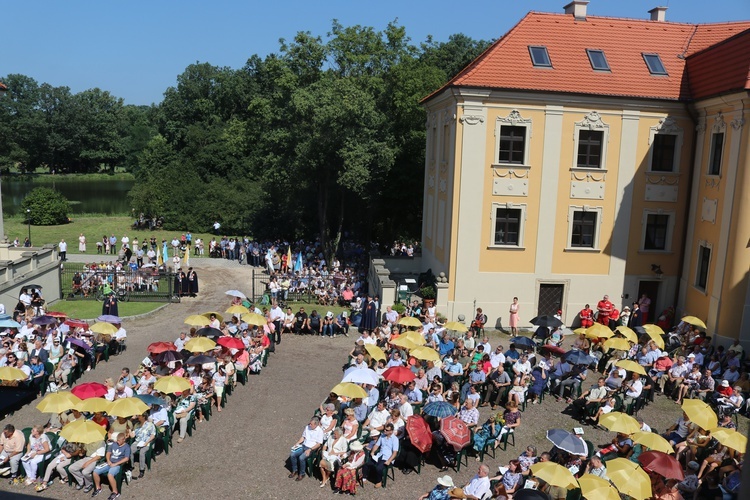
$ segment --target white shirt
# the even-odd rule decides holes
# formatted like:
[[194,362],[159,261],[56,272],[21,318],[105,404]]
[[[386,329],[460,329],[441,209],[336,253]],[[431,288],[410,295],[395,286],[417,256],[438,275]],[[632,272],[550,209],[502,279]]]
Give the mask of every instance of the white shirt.
[[312,448],[317,445],[322,445],[324,441],[324,435],[323,431],[319,425],[315,429],[311,429],[308,424],[303,432],[303,445],[308,448]]
[[62,240],[59,244],[59,251],[62,252],[66,252],[67,250],[67,243],[63,241]]
[[384,426],[391,414],[386,410],[378,411],[376,407],[370,414],[368,418],[369,418],[369,426],[374,429],[374,428]]
[[399,408],[402,417],[405,419],[413,415],[413,408],[411,404],[407,402],[407,403],[402,404]]
[[278,306],[274,307],[270,310],[270,316],[272,321],[280,321],[284,319],[284,313],[282,309]]
[[477,498],[482,498],[489,492],[490,488],[490,482],[489,477],[480,477],[476,474],[469,483],[463,489],[464,495],[471,495]]
[[484,353],[491,353],[492,351],[491,344],[488,342],[484,343],[481,343],[477,345],[482,345],[484,348]]
[[627,390],[626,395],[633,398],[637,398],[642,393],[643,385],[639,378],[639,380],[631,381],[629,383],[631,389]]
[[520,373],[527,374],[531,373],[531,366],[529,362],[530,361],[523,362],[523,363],[519,361],[515,362],[513,367],[516,372]]
[[120,327],[115,334],[115,339],[118,340],[125,339],[127,336],[126,330],[124,328]]
[[500,352],[501,353],[494,352],[490,354],[490,361],[491,365],[493,368],[497,368],[500,364],[504,364],[505,362],[505,358],[504,353]]
[[185,339],[183,339],[179,338],[174,341],[175,346],[177,347],[177,351],[182,351],[184,348],[185,343],[187,342],[187,338]]

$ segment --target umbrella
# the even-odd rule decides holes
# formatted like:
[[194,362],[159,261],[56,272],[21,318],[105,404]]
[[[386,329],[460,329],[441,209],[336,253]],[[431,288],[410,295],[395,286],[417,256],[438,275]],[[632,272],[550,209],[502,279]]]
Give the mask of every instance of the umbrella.
[[563,429],[549,429],[546,434],[546,438],[557,447],[574,455],[583,456],[587,454],[586,449],[586,445],[584,441],[573,434]]
[[426,344],[424,337],[415,331],[409,331],[400,337],[407,339],[417,346],[422,346]]
[[681,465],[674,456],[665,453],[660,451],[652,451],[642,452],[637,458],[638,462],[643,466],[644,470],[656,473],[667,479],[676,479],[680,481],[684,480],[684,472]]
[[147,348],[147,352],[154,354],[158,354],[167,351],[176,351],[177,349],[176,345],[171,342],[155,342],[150,344]]
[[99,397],[95,397],[80,401],[74,408],[80,411],[92,413],[101,412],[109,413],[110,410],[113,403],[105,399]]
[[86,321],[75,319],[68,319],[63,323],[65,324],[72,328],[81,328],[88,329],[88,324]]
[[86,350],[91,350],[93,346],[91,346],[84,341],[78,338],[74,337],[66,337],[64,342],[68,342],[71,346],[76,346]]
[[215,342],[207,338],[203,337],[196,337],[189,340],[185,345],[186,349],[192,352],[204,352],[212,350],[216,346]]
[[587,329],[582,327],[580,327],[574,330],[573,329],[573,333],[577,335],[581,335],[581,334],[585,335],[587,331]]
[[246,348],[242,340],[238,338],[225,336],[218,339],[217,344],[218,344],[229,349],[236,349],[240,350]]
[[417,318],[415,317],[407,316],[400,319],[399,319],[397,324],[409,327],[414,327],[418,328],[422,326],[422,322]]
[[465,422],[455,416],[444,417],[440,422],[440,432],[443,436],[448,444],[452,445],[457,452],[469,444],[471,439],[471,431]]
[[81,400],[101,397],[106,395],[108,391],[108,387],[103,384],[95,382],[88,382],[76,386],[70,391]]
[[160,353],[156,356],[156,361],[159,363],[164,363],[176,361],[182,361],[182,356],[175,351],[171,350],[167,350]]
[[249,314],[250,310],[245,307],[240,305],[235,305],[230,307],[224,312],[234,315],[237,314],[243,315],[241,314]]
[[561,356],[565,354],[567,352],[562,348],[552,344],[546,344],[542,346],[542,348],[548,350],[550,353],[555,354]]
[[17,368],[13,367],[6,366],[0,368],[0,380],[7,381],[19,381],[26,380],[28,377],[25,372]]
[[603,345],[604,348],[609,350],[612,349],[618,350],[622,350],[626,351],[630,349],[630,344],[629,339],[617,337],[613,337],[615,338],[610,338],[605,341]]
[[189,358],[186,362],[187,365],[200,365],[210,363],[215,363],[217,359],[211,356],[203,355],[196,355],[198,356],[193,356]]
[[66,313],[58,311],[47,311],[45,315],[50,316],[56,318],[66,318],[68,317]]
[[641,430],[641,426],[636,419],[626,413],[618,412],[611,412],[599,417],[599,424],[605,427],[612,432],[617,432],[629,435]]
[[618,491],[606,480],[592,474],[583,474],[578,480],[581,490],[582,496],[588,500],[621,500]]
[[156,267],[156,264],[149,262],[150,263],[146,263],[141,266],[142,269]]
[[64,392],[50,393],[43,398],[36,407],[40,412],[57,414],[74,408],[81,400],[70,392],[65,390]]
[[448,417],[456,414],[458,410],[452,405],[444,401],[435,401],[426,404],[422,409],[422,413],[433,417],[442,418]]
[[530,467],[531,471],[535,477],[540,479],[551,485],[569,489],[577,488],[579,486],[578,482],[573,475],[570,470],[554,462],[539,462]]
[[59,436],[70,442],[76,442],[86,444],[93,443],[99,441],[103,441],[106,435],[106,429],[100,425],[90,420],[76,420],[68,424],[60,431]]
[[647,473],[635,463],[625,458],[617,458],[607,461],[607,475],[612,483],[618,490],[622,494],[628,495],[635,500],[644,500],[652,496],[651,482]]
[[214,315],[219,322],[223,321],[223,316],[219,313],[215,311],[211,311],[201,314],[205,317],[210,319],[210,315]]
[[511,343],[516,346],[520,346],[532,348],[536,348],[536,343],[531,339],[527,337],[522,336],[518,336],[518,337],[511,339]]
[[694,326],[698,326],[704,329],[708,328],[707,327],[705,323],[700,319],[694,316],[686,316],[680,319],[686,323],[690,324]]
[[625,359],[627,360],[621,360],[616,362],[615,366],[625,369],[627,371],[638,373],[645,376],[646,374],[645,369],[641,365],[634,361]]
[[745,453],[747,446],[747,437],[734,429],[727,429],[721,428],[711,432],[712,436],[725,446],[741,453]]
[[368,396],[367,392],[363,388],[358,385],[354,383],[347,382],[343,382],[338,384],[332,388],[330,392],[334,393],[338,396],[345,396],[351,398],[367,398]]
[[44,316],[39,316],[32,319],[31,323],[35,325],[49,325],[56,324],[57,322],[57,318],[51,316],[43,315]]
[[638,343],[638,336],[635,331],[626,326],[618,326],[615,330],[615,332],[620,334],[628,340],[634,343]]
[[142,401],[133,397],[118,399],[112,403],[108,413],[113,416],[120,417],[130,417],[148,412],[151,407]]
[[110,323],[115,324],[121,324],[122,322],[121,318],[117,316],[111,315],[102,315],[97,318],[97,321]]
[[674,450],[667,440],[658,434],[652,432],[642,431],[638,431],[631,436],[633,443],[639,444],[651,450],[660,451],[667,453],[674,453]]
[[111,335],[115,334],[119,329],[110,323],[104,322],[98,322],[90,326],[89,330],[94,333],[98,333],[102,334]]
[[613,336],[612,330],[605,326],[599,323],[594,323],[592,326],[586,329],[586,337],[590,339],[601,338],[608,338]]
[[415,348],[410,351],[410,355],[418,359],[428,361],[436,361],[440,360],[440,356],[438,352],[431,348],[426,346],[420,346]]
[[647,324],[642,326],[647,334],[655,343],[660,349],[664,349],[665,347],[664,341],[662,336],[664,332],[662,328],[654,324]]
[[341,382],[351,382],[357,384],[369,384],[375,386],[377,386],[380,380],[380,376],[373,370],[368,368],[362,369],[355,366],[349,368],[344,372],[344,376]]
[[21,328],[21,324],[13,320],[9,319],[3,319],[1,320],[0,321],[0,328]]
[[559,319],[553,316],[547,315],[541,315],[533,318],[530,322],[532,324],[541,327],[555,328],[558,327],[563,326],[563,322]]
[[224,293],[227,295],[235,297],[238,297],[242,299],[246,299],[247,298],[245,294],[237,290],[229,290]]
[[403,366],[395,366],[386,370],[383,374],[383,378],[388,381],[395,382],[400,384],[404,384],[411,381],[415,379],[415,375],[410,369]]
[[684,412],[692,422],[704,429],[709,430],[715,429],[718,424],[718,419],[716,414],[712,408],[709,405],[702,401],[697,399],[687,399],[683,401],[682,408]]
[[171,394],[180,393],[191,388],[191,384],[188,380],[181,377],[171,376],[164,376],[157,380],[153,389],[163,393]]
[[210,323],[208,319],[204,316],[200,315],[190,315],[185,319],[184,323],[190,326],[202,327],[206,326]]
[[414,447],[418,449],[421,453],[425,454],[429,452],[432,446],[433,438],[432,434],[428,425],[424,418],[418,415],[412,415],[407,418],[405,427],[411,443]]
[[387,357],[381,348],[374,344],[366,344],[365,349],[371,357],[376,360],[386,360]]
[[577,365],[588,365],[595,361],[592,357],[588,355],[583,351],[576,349],[572,349],[564,355],[564,359],[568,361],[570,364]]
[[543,491],[527,488],[523,488],[516,491],[513,495],[513,500],[550,500],[551,497],[546,493],[542,492]]
[[203,337],[210,337],[214,338],[223,336],[223,332],[221,330],[211,327],[204,327],[196,330],[196,335]]
[[464,324],[460,322],[454,321],[450,321],[452,322],[448,322],[443,326],[448,330],[450,330],[460,332],[466,332],[468,331],[468,327]]
[[261,327],[267,325],[267,320],[263,315],[255,313],[248,313],[250,314],[245,314],[241,316],[242,321],[243,321],[249,325],[259,326]]
[[150,406],[155,405],[162,406],[166,406],[167,402],[165,400],[149,394],[145,394],[141,395],[135,393],[133,397],[138,399]]
[[419,346],[404,336],[403,335],[391,340],[388,342],[392,345],[400,347],[411,350]]

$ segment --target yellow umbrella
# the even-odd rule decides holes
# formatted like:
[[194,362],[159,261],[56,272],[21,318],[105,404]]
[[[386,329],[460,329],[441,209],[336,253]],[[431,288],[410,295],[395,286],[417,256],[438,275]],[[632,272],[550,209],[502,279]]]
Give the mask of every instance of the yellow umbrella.
[[438,352],[431,348],[426,346],[418,346],[410,351],[410,355],[418,359],[428,361],[440,361],[440,356]]
[[634,343],[638,343],[638,337],[637,333],[633,330],[626,326],[620,326],[616,327],[615,332],[620,334],[628,340]]
[[631,416],[621,412],[610,412],[599,417],[599,424],[613,432],[617,432],[629,435],[634,433],[640,431],[641,427],[637,420]]
[[584,474],[577,480],[581,488],[581,495],[588,500],[621,500],[618,491],[606,480],[591,474]]
[[378,360],[386,360],[387,358],[385,354],[381,348],[374,344],[365,344],[365,349],[370,355],[373,359]]
[[208,312],[202,314],[202,315],[210,319],[210,318],[211,315],[215,315],[216,317],[220,322],[223,321],[223,316],[219,313],[215,311],[210,311]]
[[631,436],[632,441],[637,444],[639,444],[654,451],[660,451],[669,454],[674,453],[674,448],[670,445],[668,441],[658,434],[653,432],[639,431]]
[[250,314],[245,314],[241,316],[241,320],[249,325],[253,325],[261,327],[267,325],[267,320],[263,315],[255,313],[248,313]]
[[577,488],[579,486],[578,482],[573,475],[570,470],[554,462],[540,462],[531,466],[530,469],[534,476],[546,482],[551,485],[569,489]]
[[402,336],[418,346],[425,345],[426,343],[424,337],[415,331],[408,331]]
[[111,415],[110,410],[113,403],[112,402],[102,398],[89,398],[78,403],[74,408],[78,410],[84,412],[96,413],[97,412],[105,412]]
[[612,483],[618,490],[622,494],[628,495],[635,500],[644,500],[652,496],[651,482],[647,473],[635,463],[625,458],[617,458],[607,461],[607,475]]
[[148,411],[151,408],[139,399],[132,397],[118,399],[112,403],[108,412],[109,415],[119,417],[130,417],[142,414]]
[[448,331],[449,330],[460,332],[466,332],[468,331],[468,327],[464,324],[456,321],[446,322],[445,327]]
[[712,408],[709,405],[702,401],[697,399],[685,399],[682,405],[682,409],[691,421],[705,430],[711,430],[716,428],[718,424],[718,419],[716,414]]
[[692,325],[702,327],[700,328],[706,329],[707,327],[704,322],[700,319],[694,316],[686,316],[680,319],[682,320],[682,321]]
[[660,349],[664,349],[665,345],[662,336],[664,332],[662,328],[654,324],[647,324],[642,326],[648,335],[655,343]]
[[741,453],[745,453],[747,446],[747,437],[734,429],[726,429],[722,428],[711,432],[712,437],[716,438],[719,442],[725,446]]
[[74,408],[81,400],[69,391],[63,391],[65,392],[50,393],[45,396],[36,407],[40,411],[43,413],[48,413],[57,414]]
[[587,333],[587,329],[585,328],[578,328],[574,330],[573,329],[573,333],[577,335],[585,334]]
[[411,350],[417,347],[419,347],[407,338],[401,336],[396,339],[390,341],[390,344],[393,345]]
[[241,314],[239,315],[245,314],[249,314],[250,310],[245,307],[240,305],[235,305],[230,307],[224,312],[231,314]]
[[422,326],[422,322],[418,319],[414,317],[407,316],[400,319],[399,319],[398,323],[399,325],[403,325],[409,327],[417,327],[417,328]]
[[184,323],[191,326],[201,327],[205,327],[209,324],[209,320],[205,316],[199,315],[190,315],[185,319]]
[[585,333],[586,337],[591,339],[598,338],[608,338],[613,336],[613,332],[607,327],[599,323],[594,323],[591,327],[587,328]]
[[367,398],[368,394],[363,388],[356,384],[349,382],[344,382],[338,384],[332,388],[330,392],[334,393],[339,396],[345,396],[351,398]]
[[647,375],[644,368],[636,362],[631,360],[621,360],[616,363],[617,368],[618,367],[624,368],[627,371],[638,373],[642,375]]
[[191,352],[205,352],[214,349],[216,343],[210,339],[205,337],[196,337],[191,339],[185,344],[185,348]]
[[106,433],[106,429],[100,425],[90,420],[76,420],[68,424],[60,431],[59,436],[70,442],[76,442],[86,444],[104,440]]
[[9,381],[17,381],[26,380],[28,377],[25,372],[19,369],[14,367],[10,367],[6,366],[0,368],[0,380]]
[[171,376],[164,376],[157,380],[154,386],[154,390],[164,393],[173,394],[180,393],[191,388],[190,382],[188,380],[181,377]]
[[111,324],[106,322],[97,322],[90,326],[89,329],[91,332],[96,333],[107,335],[114,335],[118,330],[118,328]]
[[631,345],[627,339],[619,337],[608,338],[603,344],[604,349],[613,349],[627,351],[630,349]]

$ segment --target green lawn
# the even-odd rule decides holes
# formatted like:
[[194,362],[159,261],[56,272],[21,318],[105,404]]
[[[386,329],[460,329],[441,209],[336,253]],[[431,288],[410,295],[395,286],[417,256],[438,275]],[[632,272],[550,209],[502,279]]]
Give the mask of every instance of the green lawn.
[[[74,300],[72,301],[63,300],[53,303],[49,308],[50,311],[65,312],[70,318],[85,319],[96,318],[102,314],[102,303],[94,300]],[[134,316],[146,313],[154,310],[166,304],[163,302],[119,302],[118,307],[120,317]]]

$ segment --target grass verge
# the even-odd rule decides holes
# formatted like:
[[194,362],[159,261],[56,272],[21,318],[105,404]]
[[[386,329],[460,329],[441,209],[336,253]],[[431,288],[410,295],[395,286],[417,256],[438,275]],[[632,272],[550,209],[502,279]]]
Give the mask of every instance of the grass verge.
[[[96,318],[102,314],[102,303],[94,300],[76,300],[72,301],[63,300],[53,303],[49,308],[50,311],[65,312],[70,318],[85,319]],[[118,307],[120,317],[134,316],[150,312],[160,307],[166,303],[162,302],[119,302]]]

